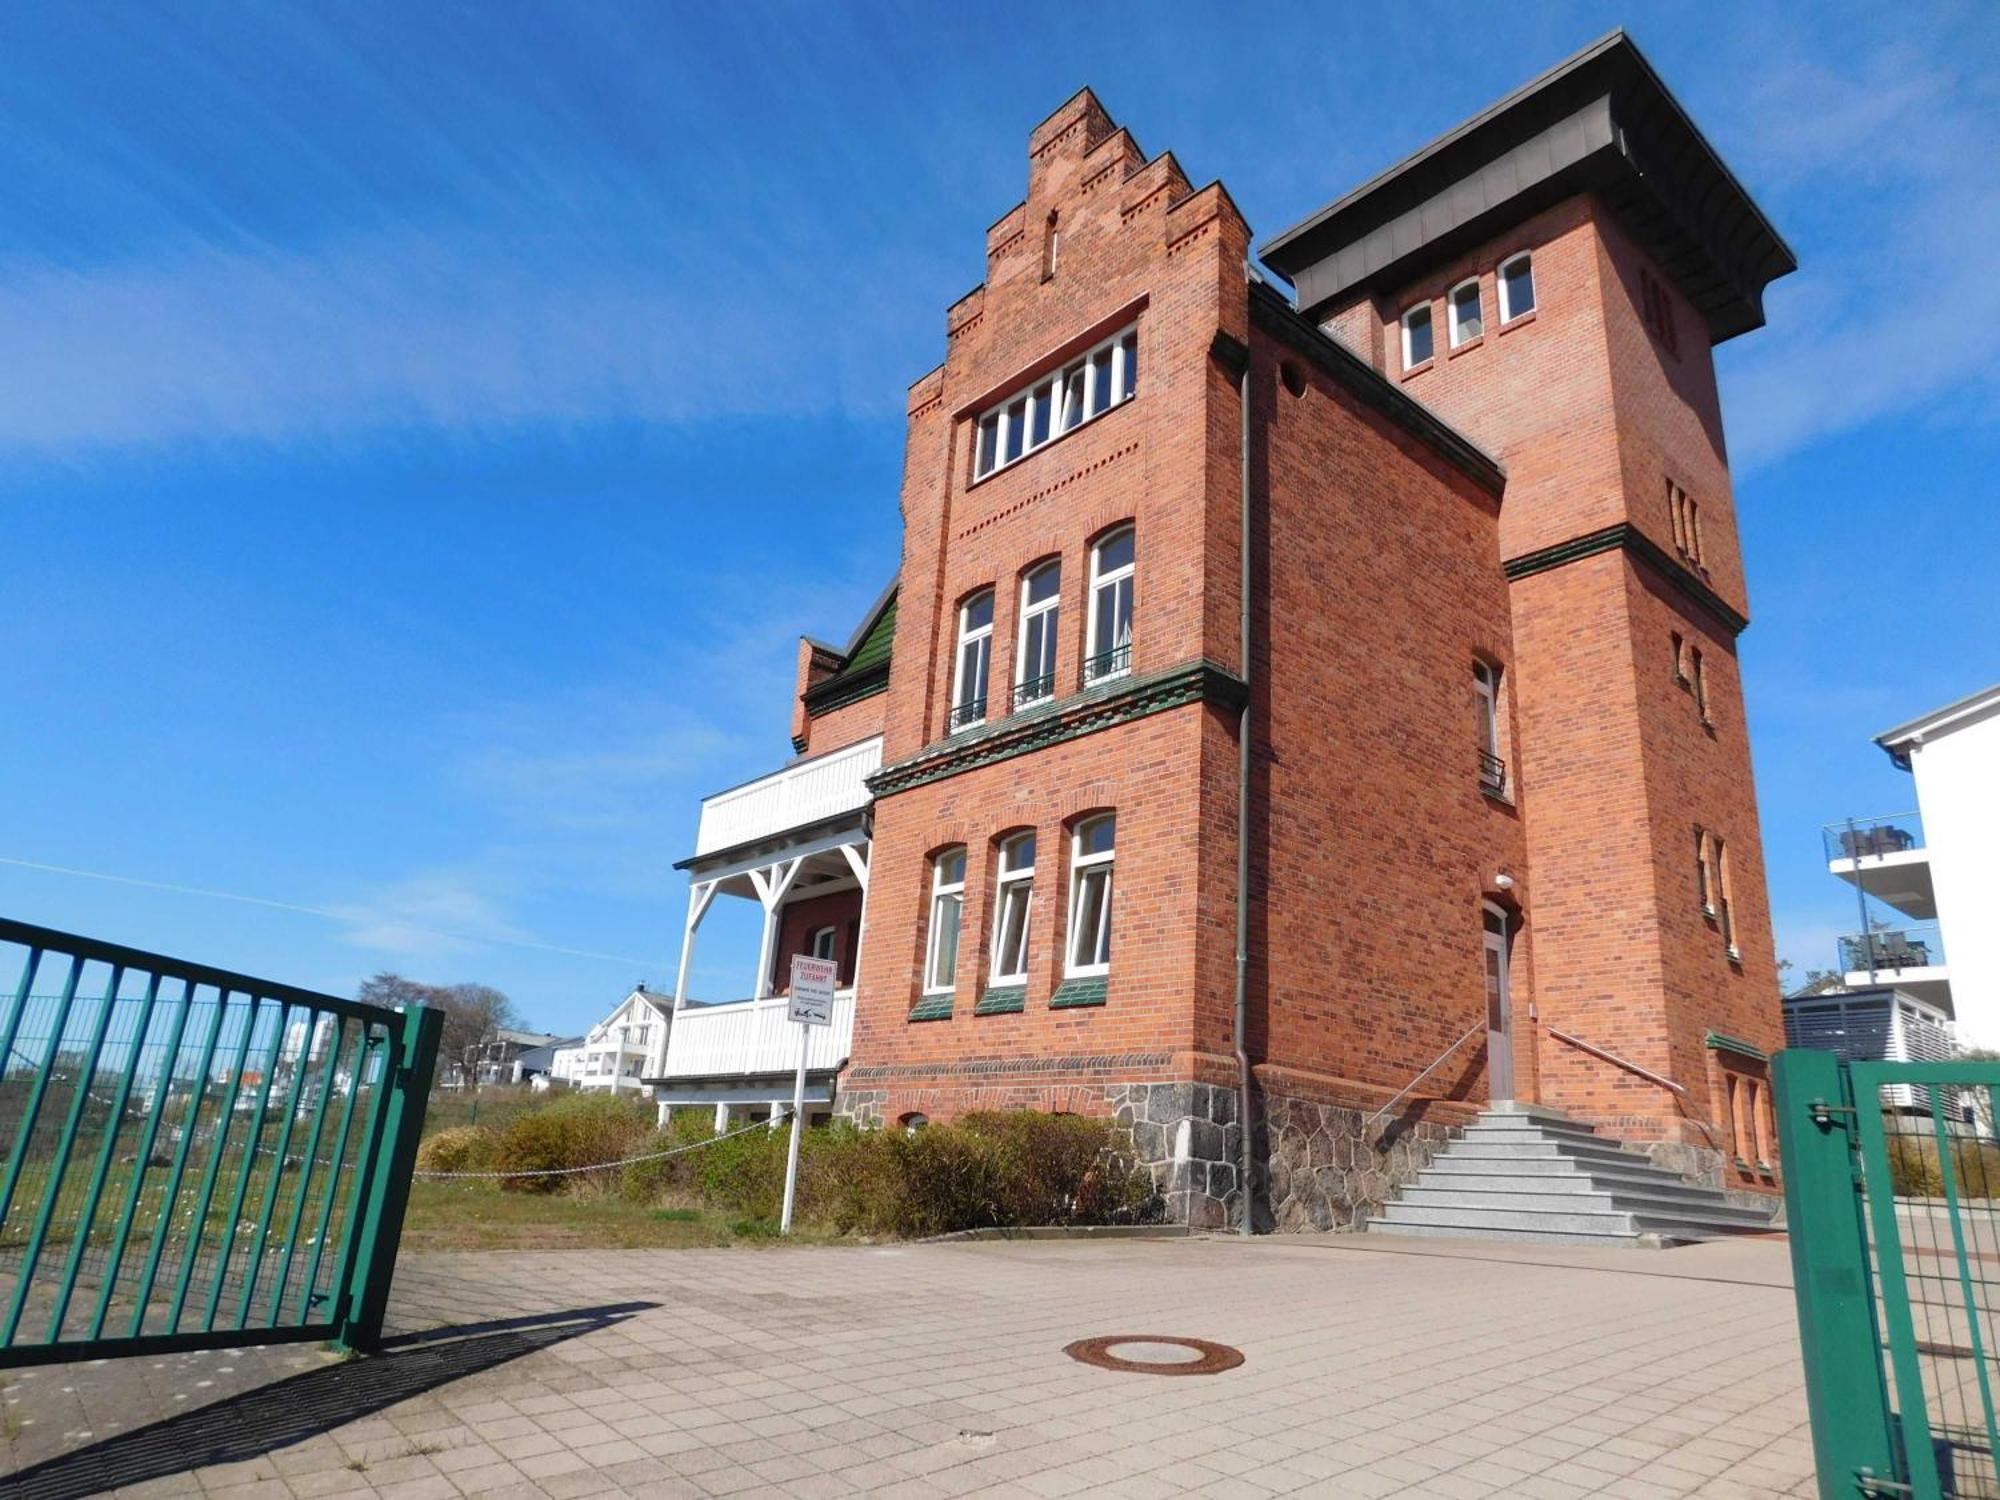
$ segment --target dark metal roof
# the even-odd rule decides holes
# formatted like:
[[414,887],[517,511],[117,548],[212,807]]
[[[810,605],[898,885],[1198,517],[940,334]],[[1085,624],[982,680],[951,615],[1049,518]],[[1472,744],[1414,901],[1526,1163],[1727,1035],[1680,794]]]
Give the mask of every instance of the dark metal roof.
[[1265,243],[1259,253],[1265,263],[1294,281],[1300,309],[1310,316],[1357,290],[1400,283],[1568,196],[1596,192],[1705,317],[1715,343],[1763,325],[1762,292],[1768,282],[1796,269],[1796,258],[1629,37],[1616,29],[1376,177]]

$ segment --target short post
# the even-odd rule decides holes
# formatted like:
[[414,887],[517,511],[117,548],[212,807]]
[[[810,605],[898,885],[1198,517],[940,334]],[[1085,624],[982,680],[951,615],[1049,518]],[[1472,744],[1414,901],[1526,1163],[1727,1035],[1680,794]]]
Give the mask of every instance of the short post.
[[1819,1489],[1824,1500],[1854,1495],[1857,1472],[1888,1480],[1895,1474],[1895,1453],[1860,1193],[1854,1167],[1857,1100],[1843,1064],[1831,1053],[1789,1048],[1772,1057],[1775,1112],[1784,1171],[1786,1215]]
[[833,960],[794,954],[791,963],[791,980],[787,1017],[799,1027],[799,1051],[792,1110],[792,1120],[781,1219],[781,1234],[791,1233],[803,1120],[804,1092],[812,1026],[831,1026],[837,966]]

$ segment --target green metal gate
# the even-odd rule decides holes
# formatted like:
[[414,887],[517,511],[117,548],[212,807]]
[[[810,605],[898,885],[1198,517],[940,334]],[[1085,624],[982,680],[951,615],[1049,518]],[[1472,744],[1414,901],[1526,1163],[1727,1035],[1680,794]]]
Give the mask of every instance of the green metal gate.
[[0,1367],[234,1344],[323,1339],[362,1349],[378,1342],[443,1017],[433,1010],[396,1011],[0,919],[0,974],[19,973],[11,995],[0,999],[0,1355]]
[[2000,1300],[2000,1062],[1842,1062],[1830,1053],[1788,1049],[1773,1059],[1774,1097],[1785,1174],[1788,1223],[1821,1496],[1911,1496],[1918,1500],[2000,1500],[2000,1421],[1995,1421]]

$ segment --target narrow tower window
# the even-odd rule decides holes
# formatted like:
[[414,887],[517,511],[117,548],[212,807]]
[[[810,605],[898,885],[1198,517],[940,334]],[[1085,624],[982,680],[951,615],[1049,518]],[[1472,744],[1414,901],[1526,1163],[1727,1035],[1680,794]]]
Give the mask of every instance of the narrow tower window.
[[961,927],[966,859],[965,849],[961,846],[941,852],[933,862],[933,886],[925,972],[927,993],[948,992],[954,988]]
[[1032,571],[1023,579],[1020,636],[1016,656],[1015,707],[1021,707],[1053,696],[1060,606],[1060,563],[1053,560]]
[[995,984],[1025,982],[1028,965],[1028,942],[1032,903],[1036,840],[1033,832],[1024,832],[1001,844],[997,889],[992,979]]
[[1504,324],[1535,310],[1536,297],[1531,255],[1523,252],[1503,263],[1499,269],[1498,280],[1499,303],[1501,320]]
[[1072,841],[1069,949],[1067,971],[1070,975],[1103,973],[1108,969],[1111,940],[1115,815],[1106,814],[1078,825]]
[[1482,336],[1483,328],[1479,283],[1475,278],[1455,286],[1449,295],[1450,325],[1450,341],[1454,349]]
[[1101,540],[1091,551],[1091,607],[1088,625],[1089,636],[1084,675],[1086,683],[1096,682],[1131,670],[1135,531],[1128,526]]
[[1433,356],[1433,335],[1431,309],[1427,302],[1408,309],[1402,316],[1402,345],[1404,370],[1412,370],[1430,361]]
[[956,731],[982,723],[986,716],[994,600],[992,589],[987,589],[969,599],[961,608],[949,729]]
[[1057,272],[1060,244],[1060,235],[1058,213],[1053,210],[1046,216],[1043,264],[1043,276],[1045,280],[1053,277]]

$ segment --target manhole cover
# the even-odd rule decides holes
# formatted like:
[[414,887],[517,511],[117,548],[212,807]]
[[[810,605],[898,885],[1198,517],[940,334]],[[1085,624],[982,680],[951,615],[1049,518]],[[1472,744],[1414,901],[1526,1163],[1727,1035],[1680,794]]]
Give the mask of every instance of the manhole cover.
[[1160,1375],[1211,1375],[1235,1368],[1245,1362],[1242,1352],[1230,1346],[1201,1339],[1153,1335],[1125,1335],[1088,1338],[1067,1345],[1064,1352],[1077,1361],[1103,1369]]

